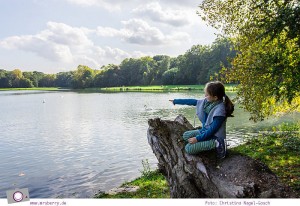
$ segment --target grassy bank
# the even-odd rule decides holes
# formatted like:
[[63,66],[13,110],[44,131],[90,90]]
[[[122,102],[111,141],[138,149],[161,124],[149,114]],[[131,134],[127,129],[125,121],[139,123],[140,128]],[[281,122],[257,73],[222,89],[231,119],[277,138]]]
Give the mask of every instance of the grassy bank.
[[[43,90],[48,91],[65,90],[65,89],[77,91],[82,92],[166,92],[171,91],[169,92],[184,91],[203,91],[205,85],[153,85],[149,86],[132,86],[112,87],[98,88],[94,87],[90,88],[78,89],[63,88],[57,87],[45,87],[23,88],[0,88],[0,91],[13,90]],[[236,91],[236,85],[232,84],[228,84],[226,85],[225,86],[225,90],[228,91]]]
[[295,190],[300,198],[300,156],[300,121],[296,124],[283,124],[275,128],[272,128],[272,130],[261,134],[257,137],[253,139],[249,142],[245,144],[235,148],[231,151],[247,155],[255,159],[259,159],[264,163],[278,176],[281,181]]
[[[141,91],[145,92],[150,91],[163,91],[161,92],[168,91],[175,91],[173,92],[180,91],[196,91],[200,90],[203,91],[205,85],[153,85],[151,86],[131,86],[115,87],[99,88],[99,90],[109,92],[124,92],[129,91],[127,92],[134,91]],[[227,84],[225,87],[226,91],[235,91],[236,89],[236,85]]]
[[127,182],[121,185],[121,187],[130,186],[138,186],[141,188],[136,192],[129,192],[119,193],[114,195],[110,195],[105,193],[102,193],[95,195],[95,198],[170,198],[170,193],[169,188],[167,182],[162,174],[155,170],[156,171],[152,171],[146,176],[142,175],[141,177],[134,180],[130,182]]
[[[257,159],[263,162],[278,176],[281,181],[295,190],[300,198],[300,156],[299,158],[300,150],[300,122],[293,124],[283,124],[259,135],[246,143],[230,150],[229,153],[238,153],[249,156],[255,159]],[[139,186],[140,188],[136,193],[121,193],[114,195],[109,195],[104,193],[96,195],[95,198],[169,198],[169,189],[166,181],[163,175],[157,171],[150,171],[149,168],[144,166],[141,177],[140,177],[133,181],[125,183],[121,186]]]

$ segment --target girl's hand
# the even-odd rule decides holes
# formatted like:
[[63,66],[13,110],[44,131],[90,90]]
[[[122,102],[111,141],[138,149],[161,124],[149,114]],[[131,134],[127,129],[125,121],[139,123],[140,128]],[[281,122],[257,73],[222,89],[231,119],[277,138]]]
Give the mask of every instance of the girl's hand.
[[168,100],[173,104],[174,104],[174,100]]
[[194,144],[198,142],[196,138],[197,137],[191,137],[193,138],[189,138],[188,141],[190,144]]

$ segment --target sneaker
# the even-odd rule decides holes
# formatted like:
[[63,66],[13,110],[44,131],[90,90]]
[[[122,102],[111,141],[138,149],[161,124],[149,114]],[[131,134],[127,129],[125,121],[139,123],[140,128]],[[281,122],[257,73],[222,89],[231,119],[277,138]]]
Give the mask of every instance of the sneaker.
[[215,140],[216,144],[217,158],[221,159],[225,158],[226,154],[226,143],[224,138],[221,138],[219,137]]

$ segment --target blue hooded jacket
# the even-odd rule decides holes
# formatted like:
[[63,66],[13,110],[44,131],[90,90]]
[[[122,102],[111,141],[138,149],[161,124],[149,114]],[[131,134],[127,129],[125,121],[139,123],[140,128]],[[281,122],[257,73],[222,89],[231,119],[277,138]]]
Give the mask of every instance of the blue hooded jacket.
[[202,124],[202,129],[199,130],[201,134],[196,136],[197,141],[205,141],[218,138],[226,138],[226,112],[224,103],[222,102],[214,107],[212,109],[209,113],[210,114],[206,114],[204,110],[204,105],[207,100],[205,98],[200,100],[192,99],[175,99],[173,100],[173,104],[188,105],[196,106],[196,114],[201,122]]

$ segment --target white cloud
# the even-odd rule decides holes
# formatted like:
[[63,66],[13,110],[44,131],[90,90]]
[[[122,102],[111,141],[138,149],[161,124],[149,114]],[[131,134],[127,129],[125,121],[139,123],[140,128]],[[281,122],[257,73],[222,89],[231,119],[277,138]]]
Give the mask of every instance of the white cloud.
[[152,21],[165,23],[174,26],[182,26],[186,25],[190,23],[190,19],[189,18],[190,16],[187,11],[179,10],[163,9],[159,3],[157,2],[153,2],[146,5],[144,5],[140,6],[133,10],[133,13],[137,14],[142,17],[147,17],[151,19]]
[[156,45],[163,44],[164,42],[165,37],[163,33],[157,28],[156,27],[152,27],[146,22],[142,20],[138,19],[133,19],[126,21],[122,21],[122,22],[124,26],[123,32],[124,30],[124,40],[130,43],[142,45]]
[[25,51],[29,51],[34,53],[40,56],[53,61],[57,61],[70,62],[72,59],[72,55],[68,46],[56,44],[52,42],[50,42],[38,36],[30,35],[26,35],[28,36],[15,36],[9,37],[0,42],[0,46],[1,46],[8,49],[19,49]]
[[203,0],[160,0],[161,3],[167,5],[173,5],[175,4],[179,6],[180,7],[187,7],[194,8],[198,6]]
[[[94,42],[89,38],[88,34],[93,34],[95,31],[85,28],[72,27],[63,23],[49,22],[47,24],[47,29],[43,30],[35,35],[12,36],[0,41],[0,47],[17,50],[28,51],[53,62],[71,63],[87,65],[94,68],[99,68],[103,65],[108,63],[118,63],[126,58],[135,56],[138,57],[145,55],[141,52],[133,52],[133,54],[123,51],[122,49],[106,46],[102,48],[94,44]],[[120,31],[110,28],[98,28],[98,35],[113,36],[110,34],[127,36],[127,34],[124,35],[124,31]]]
[[116,48],[112,48],[107,46],[106,48],[105,46],[106,57],[110,59],[115,59],[113,60],[121,61],[131,56],[130,54],[120,49]]
[[[131,0],[127,1],[123,0],[65,0],[68,2],[72,4],[74,4],[82,6],[96,6],[104,8],[112,11],[113,10],[118,10],[129,4],[143,4],[145,3],[140,0]],[[193,0],[159,0],[160,3],[170,7],[170,5],[175,6],[175,4],[178,8],[183,7],[196,8],[201,2],[201,0],[197,1]]]
[[122,31],[109,27],[103,27],[99,26],[98,28],[97,26],[97,32],[96,32],[98,36],[109,37],[119,37],[123,36],[122,33]]
[[93,43],[87,36],[87,34],[89,30],[85,28],[80,28],[72,27],[66,24],[62,23],[52,22],[48,22],[47,25],[47,30],[41,32],[39,35],[43,38],[55,43],[65,45],[74,46],[78,45],[85,46],[93,45]]
[[15,36],[9,37],[0,42],[0,46],[9,49],[19,49],[25,51],[29,51],[34,53],[39,56],[43,57],[52,61],[71,62],[73,59],[74,54],[82,52],[79,50],[85,50],[85,48],[93,46],[93,41],[89,40],[86,34],[87,30],[85,29],[75,28],[65,24],[61,23],[51,22],[47,22],[47,29],[42,31],[35,35],[31,35]]
[[101,7],[110,11],[116,10],[120,10],[121,9],[121,5],[125,3],[124,2],[126,3],[126,1],[120,0],[66,0],[67,2],[78,5],[83,6],[89,7],[94,6]]
[[124,41],[131,44],[144,45],[153,45],[151,46],[157,45],[161,46],[164,45],[177,44],[185,42],[191,40],[188,34],[184,32],[173,32],[172,34],[166,35],[162,32],[159,28],[150,26],[147,22],[140,19],[131,19],[127,21],[121,21],[124,26],[122,29],[118,30],[113,28],[107,27],[97,27],[97,35],[105,37],[120,37]]

